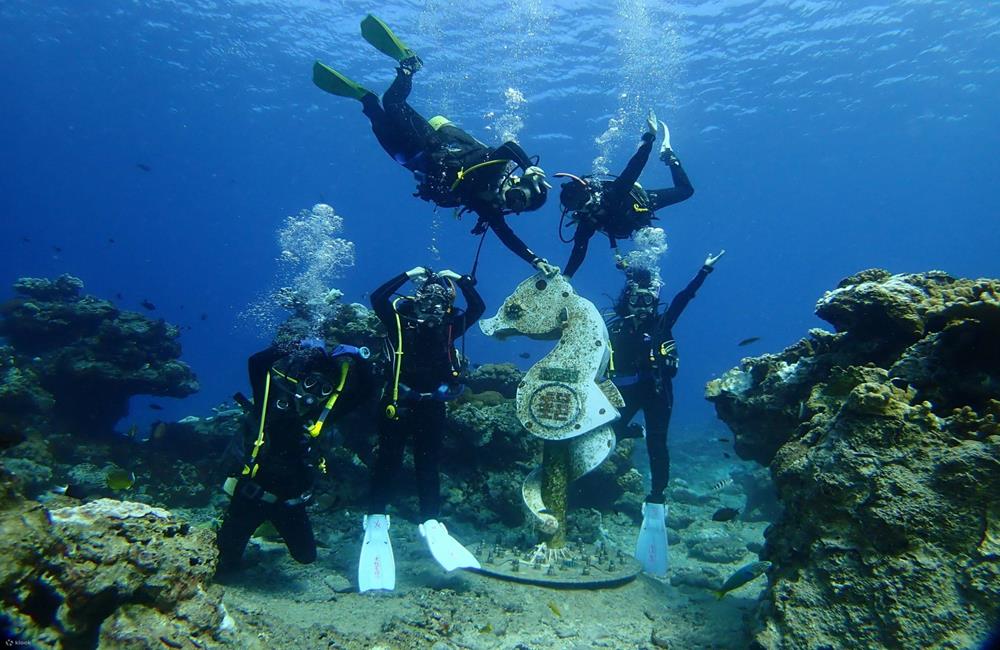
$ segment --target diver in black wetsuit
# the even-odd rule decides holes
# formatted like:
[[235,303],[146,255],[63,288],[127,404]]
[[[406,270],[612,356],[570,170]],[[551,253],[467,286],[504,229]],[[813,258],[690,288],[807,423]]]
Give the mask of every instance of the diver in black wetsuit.
[[325,471],[325,461],[314,447],[318,437],[338,419],[371,396],[374,389],[367,348],[339,345],[328,352],[319,339],[304,340],[293,352],[274,346],[250,356],[248,367],[253,394],[244,432],[230,451],[233,463],[223,489],[232,497],[217,536],[219,554],[218,573],[223,574],[237,568],[250,537],[263,522],[270,521],[281,535],[292,557],[300,563],[312,563],[316,557],[316,546],[306,509],[316,473]]
[[[392,360],[382,400],[383,415],[380,419],[378,453],[372,470],[369,510],[364,519],[365,534],[359,564],[358,590],[393,589],[395,585],[395,564],[388,535],[389,517],[386,512],[401,466],[407,437],[412,439],[420,512],[419,530],[436,560],[448,571],[461,567],[480,567],[472,554],[448,534],[446,527],[438,520],[441,505],[439,463],[446,412],[446,402],[459,396],[465,386],[461,383],[462,361],[454,344],[483,314],[485,306],[470,277],[446,270],[434,275],[422,266],[390,279],[371,294],[371,305],[387,330],[387,356]],[[409,280],[421,281],[415,296],[391,297]],[[461,290],[466,303],[465,311],[455,308],[456,288]]]
[[651,489],[645,503],[663,504],[669,477],[669,455],[667,445],[667,435],[673,404],[672,378],[677,374],[678,358],[672,327],[725,251],[715,255],[709,255],[693,280],[674,297],[669,306],[662,314],[658,314],[659,284],[653,280],[648,270],[626,270],[629,278],[615,307],[617,316],[608,326],[613,356],[613,381],[620,391],[625,402],[620,418],[614,425],[617,438],[635,437],[640,428],[628,425],[641,408],[644,414],[646,443],[651,470]]
[[[483,314],[485,306],[470,277],[446,270],[434,275],[421,266],[391,279],[371,294],[372,307],[386,328],[393,363],[383,397],[383,414],[379,426],[379,452],[372,478],[370,514],[385,513],[400,466],[406,438],[412,436],[419,497],[422,521],[437,518],[440,507],[438,465],[446,408],[445,402],[457,397],[463,389],[460,377],[462,369],[454,344]],[[421,280],[422,284],[414,296],[392,299],[392,295],[410,280]],[[465,311],[454,307],[456,285],[461,291],[466,303]]]
[[[390,156],[413,173],[418,183],[416,195],[441,207],[460,207],[479,216],[473,234],[482,234],[491,228],[509,250],[548,275],[554,275],[558,269],[536,254],[515,234],[506,221],[506,215],[536,210],[544,204],[550,186],[545,180],[545,174],[516,142],[507,142],[497,148],[488,147],[440,115],[426,120],[406,102],[412,89],[412,75],[422,67],[422,61],[394,35],[384,23],[369,14],[362,23],[362,35],[373,45],[399,62],[395,79],[380,101],[377,95],[324,64],[316,61],[313,71],[314,84],[329,93],[359,100],[379,143]],[[521,176],[513,174],[520,168]]]
[[657,120],[652,110],[647,120],[648,128],[639,147],[620,176],[604,181],[592,176],[579,177],[564,173],[555,174],[571,179],[561,187],[560,200],[565,214],[571,213],[570,222],[576,224],[572,251],[563,273],[571,277],[583,262],[591,237],[598,231],[607,235],[618,263],[617,240],[630,238],[637,230],[650,225],[657,209],[689,199],[694,190],[679,160],[670,147],[669,131],[663,122],[659,122],[665,134],[660,149],[660,159],[670,168],[674,188],[645,191],[637,181],[648,160],[657,132]]

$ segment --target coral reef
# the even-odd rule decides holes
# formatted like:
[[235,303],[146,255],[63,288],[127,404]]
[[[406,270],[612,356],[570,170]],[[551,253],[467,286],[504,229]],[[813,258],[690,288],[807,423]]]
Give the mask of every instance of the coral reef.
[[193,528],[164,510],[137,503],[103,499],[80,505],[49,509],[20,496],[11,477],[5,473],[0,478],[3,489],[0,504],[0,524],[5,532],[0,538],[0,582],[4,612],[0,619],[0,630],[35,647],[218,647],[232,625],[221,602],[221,589],[204,587],[214,571],[216,553],[211,532]]
[[1000,606],[1000,350],[1000,281],[956,279],[941,272],[901,275],[873,269],[848,278],[817,302],[816,313],[835,327],[837,334],[818,330],[781,353],[748,359],[708,386],[706,395],[735,434],[737,454],[769,466],[785,514],[767,530],[763,557],[773,563],[768,591],[757,612],[756,647],[970,648],[986,636]]
[[41,387],[37,372],[29,366],[21,367],[13,348],[9,346],[0,346],[0,450],[23,441],[25,430],[39,425],[55,403],[54,397],[47,391]]
[[511,363],[500,363],[498,364],[484,364],[470,372],[467,378],[469,390],[475,393],[480,393],[491,391],[499,393],[506,398],[515,399],[517,388],[523,377],[524,373]]
[[13,285],[17,296],[0,308],[0,335],[10,343],[0,368],[6,380],[0,398],[0,408],[7,418],[24,416],[26,412],[44,411],[54,405],[54,413],[67,428],[77,433],[109,434],[115,422],[126,414],[130,396],[142,394],[183,397],[198,390],[198,383],[191,369],[178,359],[181,352],[178,329],[162,320],[152,320],[138,313],[119,310],[110,302],[81,294],[83,283],[73,276],[63,275],[56,279],[22,278]]

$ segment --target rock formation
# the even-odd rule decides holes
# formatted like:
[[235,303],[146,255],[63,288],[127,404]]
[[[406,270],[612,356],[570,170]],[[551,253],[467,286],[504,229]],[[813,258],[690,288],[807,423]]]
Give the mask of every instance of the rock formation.
[[778,354],[751,358],[708,385],[707,396],[736,435],[736,453],[769,466],[785,513],[768,531],[762,557],[772,562],[769,588],[757,612],[756,646],[769,648],[898,647],[967,648],[984,639],[1000,607],[1000,344],[1000,281],[956,279],[938,271],[904,276],[873,269],[848,278],[819,301],[815,312],[835,327],[836,334],[819,330]]
[[0,308],[0,334],[9,344],[0,372],[15,382],[0,395],[0,408],[8,418],[24,413],[25,409],[45,409],[49,403],[54,403],[54,412],[65,426],[76,433],[107,434],[127,411],[129,397],[140,394],[183,397],[198,390],[197,380],[188,365],[180,361],[179,329],[160,319],[154,321],[139,313],[118,310],[111,302],[91,296],[81,296],[83,282],[69,275],[63,275],[55,280],[22,278],[13,285],[17,296]]
[[234,629],[221,601],[221,588],[206,586],[215,569],[216,555],[212,531],[193,528],[164,510],[139,503],[102,499],[90,503],[48,508],[19,496],[11,475],[0,475],[0,529],[0,592],[3,596],[3,614],[0,618],[0,635],[41,648],[136,647],[206,648],[219,646]]

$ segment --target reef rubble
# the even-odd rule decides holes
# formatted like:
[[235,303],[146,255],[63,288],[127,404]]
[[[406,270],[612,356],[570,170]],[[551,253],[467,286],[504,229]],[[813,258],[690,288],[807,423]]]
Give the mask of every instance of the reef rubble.
[[847,278],[817,302],[816,314],[834,326],[835,333],[818,330],[781,352],[748,359],[707,386],[706,396],[735,435],[735,451],[742,457],[769,466],[785,514],[766,530],[762,558],[771,561],[770,584],[756,612],[755,648],[911,647],[968,648],[985,638],[1000,611],[1000,345],[1000,280],[954,278],[940,271],[896,275],[874,268]]
[[165,510],[139,503],[104,498],[81,505],[47,506],[21,497],[14,477],[5,472],[0,477],[0,529],[0,587],[4,613],[0,620],[0,633],[39,648],[128,647],[170,647],[174,648],[217,647],[229,641],[234,625],[222,603],[222,588],[208,586],[215,569],[216,553],[212,531],[191,526]]

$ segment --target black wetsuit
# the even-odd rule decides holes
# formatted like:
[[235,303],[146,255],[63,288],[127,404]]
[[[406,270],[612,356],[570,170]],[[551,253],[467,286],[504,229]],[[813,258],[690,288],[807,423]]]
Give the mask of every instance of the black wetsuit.
[[634,318],[623,318],[609,324],[609,333],[614,356],[613,380],[621,393],[626,404],[614,426],[618,438],[628,437],[627,427],[639,410],[643,411],[646,428],[646,442],[651,471],[651,490],[646,502],[663,503],[665,490],[669,480],[669,454],[667,444],[667,435],[673,404],[672,378],[677,374],[678,360],[672,328],[683,311],[713,268],[709,266],[703,266],[689,284],[674,297],[664,314],[637,322]]
[[[248,417],[240,457],[244,465],[234,469],[233,476],[238,479],[227,511],[217,536],[219,555],[218,572],[224,572],[237,568],[250,537],[263,522],[270,521],[281,535],[292,557],[301,564],[315,561],[316,547],[311,526],[306,510],[317,469],[318,452],[314,449],[316,440],[303,428],[314,422],[341,382],[343,361],[348,364],[344,385],[323,427],[323,435],[332,427],[332,422],[371,396],[374,387],[369,364],[353,355],[339,355],[331,358],[318,351],[299,350],[290,354],[287,350],[271,347],[250,357],[248,367],[254,403],[252,417]],[[258,437],[260,420],[265,400],[267,404],[263,444],[255,459],[250,453]],[[257,469],[252,475],[242,473],[243,466]],[[308,395],[301,387],[316,380]],[[289,382],[281,375],[298,379],[299,383]]]
[[[385,151],[395,160],[412,172],[418,181],[417,196],[443,207],[462,207],[475,213],[479,219],[472,233],[479,234],[489,228],[494,231],[505,246],[522,259],[533,265],[538,258],[507,224],[500,186],[507,174],[508,164],[501,162],[485,165],[473,171],[456,185],[459,172],[488,161],[511,161],[524,171],[533,164],[531,159],[518,144],[509,141],[494,150],[450,123],[435,129],[406,101],[412,89],[412,74],[400,68],[395,79],[383,96],[381,104],[373,92],[362,97],[363,112],[369,118],[373,132]],[[542,194],[548,190],[541,185]]]
[[636,183],[648,160],[654,141],[654,135],[647,133],[642,136],[642,142],[623,172],[613,180],[586,179],[589,185],[594,186],[591,203],[572,214],[577,225],[573,240],[574,246],[564,272],[565,276],[572,276],[582,263],[586,254],[590,238],[599,231],[607,235],[613,248],[617,246],[617,240],[630,238],[636,230],[649,225],[655,217],[655,210],[683,201],[693,196],[694,190],[678,158],[668,149],[661,157],[671,171],[674,187],[666,189],[646,190],[636,187]]
[[[391,497],[396,477],[401,467],[407,437],[412,436],[415,468],[422,521],[437,518],[440,508],[440,483],[438,466],[446,408],[444,401],[436,393],[443,385],[450,388],[449,395],[458,396],[458,361],[455,357],[454,342],[483,315],[485,306],[469,277],[465,276],[457,282],[466,302],[466,310],[446,315],[440,325],[430,326],[419,322],[413,316],[413,302],[405,298],[397,301],[394,310],[392,295],[409,280],[405,274],[399,274],[371,294],[372,307],[386,328],[388,341],[395,350],[398,341],[397,310],[402,328],[402,348],[400,380],[400,399],[393,405],[394,366],[390,368],[379,425],[379,451],[372,473],[369,514],[384,514]],[[386,416],[386,407],[392,404],[397,412],[396,418]]]

